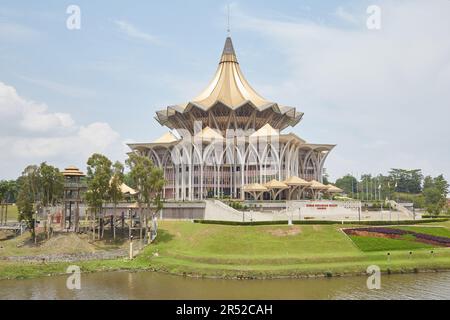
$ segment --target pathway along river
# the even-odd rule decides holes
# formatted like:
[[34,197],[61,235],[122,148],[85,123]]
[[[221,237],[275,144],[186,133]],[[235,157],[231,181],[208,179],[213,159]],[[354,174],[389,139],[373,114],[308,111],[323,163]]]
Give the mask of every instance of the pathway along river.
[[439,273],[396,275],[382,275],[381,290],[368,290],[366,284],[367,277],[350,277],[315,279],[257,280],[232,280],[196,279],[149,272],[132,273],[126,272],[113,272],[107,273],[81,274],[81,290],[70,291],[66,287],[67,276],[50,277],[28,280],[8,280],[0,281],[0,299],[450,299],[450,273]]

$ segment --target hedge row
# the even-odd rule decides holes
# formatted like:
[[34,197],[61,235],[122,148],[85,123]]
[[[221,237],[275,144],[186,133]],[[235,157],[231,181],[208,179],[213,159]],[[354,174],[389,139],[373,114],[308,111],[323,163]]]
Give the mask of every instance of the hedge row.
[[[403,225],[420,224],[436,222],[444,222],[450,220],[446,218],[435,218],[437,219],[417,220],[395,221],[344,221],[344,224],[351,225],[372,225],[376,226],[385,225]],[[247,222],[225,221],[201,220],[194,220],[194,223],[205,224],[223,225],[238,226],[253,226],[276,225],[286,225],[288,221],[267,221]],[[292,223],[296,225],[333,225],[342,224],[342,222],[338,221],[312,220],[302,220],[300,221],[293,221]]]
[[446,219],[450,218],[450,215],[438,215],[440,216],[432,215],[422,215],[422,218],[426,219],[430,219],[431,217],[431,219],[442,218],[448,218]]

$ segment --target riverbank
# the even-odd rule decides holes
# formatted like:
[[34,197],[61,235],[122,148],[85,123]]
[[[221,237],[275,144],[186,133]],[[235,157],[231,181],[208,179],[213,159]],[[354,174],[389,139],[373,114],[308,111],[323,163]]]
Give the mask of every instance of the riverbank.
[[[355,275],[363,275],[369,265],[378,265],[382,272],[391,274],[450,270],[450,250],[446,248],[431,248],[410,249],[404,246],[402,250],[362,252],[356,245],[341,229],[350,226],[342,225],[250,226],[229,226],[196,224],[188,222],[162,221],[160,225],[157,242],[145,248],[132,262],[125,258],[72,262],[34,262],[0,261],[0,279],[19,279],[60,274],[64,274],[68,266],[75,264],[84,272],[113,271],[142,271],[146,270],[195,277],[235,279],[249,279],[327,277]],[[440,226],[450,230],[450,222],[440,222],[425,225],[431,227]]]

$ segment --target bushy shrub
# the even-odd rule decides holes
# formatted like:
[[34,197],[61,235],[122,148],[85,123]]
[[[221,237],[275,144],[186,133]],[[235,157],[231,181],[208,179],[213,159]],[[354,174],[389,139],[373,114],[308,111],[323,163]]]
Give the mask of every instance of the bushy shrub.
[[401,193],[397,193],[394,195],[394,199],[400,201],[398,202],[403,202],[414,203],[414,207],[417,208],[424,208],[425,206],[425,199],[423,195],[421,194],[415,194]]

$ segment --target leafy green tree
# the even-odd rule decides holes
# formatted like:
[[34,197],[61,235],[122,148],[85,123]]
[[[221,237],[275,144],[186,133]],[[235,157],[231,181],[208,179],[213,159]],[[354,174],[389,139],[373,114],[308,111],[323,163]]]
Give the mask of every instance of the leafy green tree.
[[328,174],[324,174],[323,177],[323,184],[328,185],[330,184],[329,176]]
[[27,176],[19,178],[19,185],[20,185],[16,204],[18,208],[19,213],[18,218],[19,221],[25,221],[26,224],[32,235],[33,239],[35,239],[34,211],[34,204],[32,191]]
[[136,185],[134,181],[131,176],[130,172],[126,172],[128,173],[124,173],[123,182],[130,187],[134,189],[136,189]]
[[[130,168],[130,177],[135,183],[135,187],[138,192],[138,198],[137,196],[141,220],[141,225],[145,224],[145,238],[147,237],[148,221],[148,213],[151,213],[151,206],[155,207],[155,213],[161,210],[163,205],[161,198],[161,193],[165,182],[162,170],[154,165],[152,161],[147,157],[135,154],[131,154],[126,161],[127,166]],[[144,216],[144,205],[146,208],[146,212]],[[145,221],[142,221],[143,216]]]
[[449,188],[448,182],[444,179],[443,175],[439,175],[438,177],[434,178],[427,176],[424,180],[423,193],[425,200],[425,205],[429,213],[434,214],[440,214],[447,206],[447,196]]
[[349,174],[337,180],[336,181],[336,186],[342,189],[349,196],[353,197],[354,194],[357,193],[358,189],[358,180],[353,176]]
[[[85,199],[93,215],[93,221],[97,218],[101,219],[104,204],[110,197],[110,184],[113,174],[112,163],[106,156],[95,153],[87,160],[87,190],[85,194]],[[95,226],[93,226],[93,234],[95,239]],[[99,237],[101,231],[99,227]]]
[[17,181],[13,180],[1,180],[0,183],[0,202],[12,203],[16,202],[18,190]]
[[19,212],[19,220],[25,221],[28,227],[31,232],[34,242],[36,242],[36,238],[35,221],[34,213],[38,210],[41,198],[40,177],[39,166],[31,165],[26,167],[18,181],[19,190],[17,200],[17,204]]
[[40,183],[39,188],[41,189],[42,197],[42,205],[46,207],[47,206],[53,206],[61,200],[63,196],[64,186],[64,177],[58,168],[48,165],[44,162],[39,166]]
[[110,181],[109,197],[114,205],[114,214],[112,219],[113,227],[112,225],[113,235],[114,240],[115,238],[115,222],[117,208],[117,204],[123,199],[123,195],[121,190],[121,186],[124,182],[124,166],[118,161],[113,164],[112,170],[112,177]]
[[395,181],[396,186],[397,186],[395,191],[398,192],[417,194],[422,191],[422,187],[423,175],[420,169],[411,170],[399,169],[390,169],[389,175],[392,181]]

